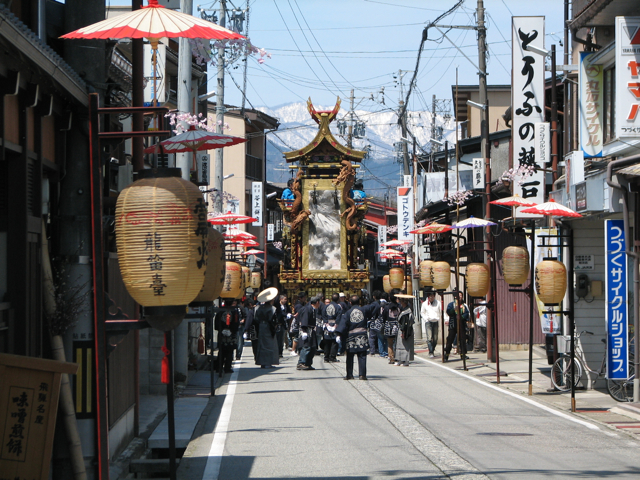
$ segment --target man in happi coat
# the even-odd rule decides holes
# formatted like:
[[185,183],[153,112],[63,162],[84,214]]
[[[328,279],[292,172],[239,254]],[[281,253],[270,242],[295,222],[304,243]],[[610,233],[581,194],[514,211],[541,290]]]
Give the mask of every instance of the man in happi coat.
[[215,327],[218,332],[219,359],[222,363],[225,373],[232,373],[233,371],[231,367],[233,359],[234,350],[238,347],[238,333],[240,326],[240,316],[239,309],[233,305],[234,300],[225,300],[225,310],[218,312],[215,319]]
[[353,373],[353,365],[355,355],[358,359],[359,375],[359,380],[367,380],[366,369],[366,359],[369,347],[368,341],[367,324],[372,312],[372,308],[360,306],[360,299],[357,295],[353,295],[350,300],[351,302],[351,308],[342,314],[339,330],[346,339],[346,343],[345,347],[347,359],[346,360],[346,373],[345,380],[350,380],[354,378]]
[[342,314],[342,309],[338,302],[339,300],[339,296],[337,292],[332,295],[332,300],[323,310],[323,337],[324,341],[323,345],[324,359],[325,362],[340,362],[337,358],[338,345],[336,339],[337,339],[338,317]]
[[297,367],[298,370],[316,370],[312,365],[316,350],[316,309],[318,308],[319,298],[315,296],[311,298],[308,304],[304,305],[300,310],[298,317],[300,324],[300,330],[298,342],[301,349],[299,360]]

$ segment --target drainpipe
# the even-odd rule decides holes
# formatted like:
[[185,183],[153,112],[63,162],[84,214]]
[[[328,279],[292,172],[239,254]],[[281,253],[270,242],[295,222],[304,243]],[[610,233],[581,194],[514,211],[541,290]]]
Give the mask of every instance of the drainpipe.
[[[639,286],[640,282],[640,257],[635,251],[635,239],[630,242],[629,225],[628,191],[618,183],[612,180],[613,169],[617,167],[623,167],[640,161],[640,155],[635,155],[625,158],[613,161],[608,164],[606,182],[608,186],[621,191],[623,199],[623,216],[625,236],[627,248],[626,253],[633,258],[634,262],[633,270],[634,276],[633,285],[634,337],[635,335],[634,348],[634,366],[636,374],[633,386],[633,402],[640,402],[640,381],[638,375],[640,348],[638,333],[640,326],[639,316],[640,312]],[[634,246],[629,248],[630,243]],[[636,210],[635,215],[639,213]]]

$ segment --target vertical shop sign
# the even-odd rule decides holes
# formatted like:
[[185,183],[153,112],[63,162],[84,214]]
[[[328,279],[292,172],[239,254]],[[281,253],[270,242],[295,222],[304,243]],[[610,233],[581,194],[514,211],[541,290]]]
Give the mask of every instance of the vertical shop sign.
[[483,190],[485,187],[485,163],[483,158],[472,158],[473,172],[473,176],[472,183],[473,189],[478,189]]
[[252,216],[258,220],[254,222],[253,221],[252,226],[262,226],[263,208],[263,186],[262,182],[252,182]]
[[414,216],[413,187],[397,187],[397,190],[398,240],[412,240],[412,234],[408,233],[413,230]]
[[640,17],[616,17],[616,41],[615,45],[616,51],[616,117],[615,121],[617,137],[640,137]]
[[579,131],[580,146],[584,154],[584,157],[602,157],[603,139],[602,123],[603,117],[603,66],[590,63],[590,57],[594,54],[591,52],[580,52],[580,58],[579,81],[579,92],[578,105],[580,126]]
[[627,379],[629,375],[628,356],[628,307],[627,264],[626,243],[623,220],[605,220],[605,269],[606,273],[605,288],[607,339],[607,379]]
[[[513,163],[515,168],[522,166],[535,168],[533,175],[527,177],[521,182],[518,178],[514,185],[514,193],[538,203],[544,203],[545,178],[542,170],[544,166],[538,156],[535,139],[536,135],[535,123],[544,122],[544,91],[545,57],[526,48],[530,46],[544,48],[544,17],[512,17],[512,95],[513,117],[512,125]],[[516,211],[516,217],[541,217],[536,214],[525,214],[520,212],[521,206]]]
[[[378,250],[380,251],[384,248],[383,245],[387,240],[387,226],[383,225],[379,225],[381,226],[378,226]],[[380,262],[382,263],[386,263],[386,259],[381,256],[380,257]]]

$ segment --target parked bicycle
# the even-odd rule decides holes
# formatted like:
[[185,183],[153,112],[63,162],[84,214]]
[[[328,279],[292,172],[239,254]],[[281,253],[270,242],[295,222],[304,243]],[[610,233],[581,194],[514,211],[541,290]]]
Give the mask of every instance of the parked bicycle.
[[[582,376],[583,371],[586,372],[589,383],[589,388],[592,389],[596,380],[606,375],[606,348],[599,370],[594,370],[589,367],[581,343],[580,338],[582,334],[594,335],[588,331],[581,331],[575,338],[575,344],[574,385],[577,386]],[[607,379],[607,390],[611,397],[620,402],[629,402],[633,400],[633,383],[635,376],[632,354],[629,359],[629,377],[625,380],[617,380]],[[571,359],[569,353],[563,353],[553,364],[551,372],[551,379],[554,386],[561,391],[568,391],[571,387]],[[570,336],[562,336],[557,339],[563,339],[566,343],[565,351],[569,350]],[[606,340],[602,338],[602,342],[606,345]]]

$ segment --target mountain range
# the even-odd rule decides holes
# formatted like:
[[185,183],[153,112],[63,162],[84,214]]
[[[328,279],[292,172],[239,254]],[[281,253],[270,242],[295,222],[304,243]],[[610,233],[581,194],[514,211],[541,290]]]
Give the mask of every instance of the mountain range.
[[[401,183],[402,166],[400,162],[401,134],[396,110],[384,108],[379,111],[373,112],[362,110],[354,110],[354,121],[364,125],[364,129],[354,129],[360,138],[354,138],[353,145],[355,149],[370,151],[357,177],[364,179],[366,192],[371,196],[382,197]],[[285,183],[291,175],[282,153],[304,147],[312,141],[316,134],[318,126],[312,119],[307,109],[306,103],[298,102],[283,105],[273,108],[261,107],[257,109],[279,120],[280,125],[277,131],[267,134],[267,181],[277,183]],[[431,151],[431,129],[432,113],[427,111],[408,111],[407,129],[415,136],[419,154]],[[441,141],[455,141],[455,121],[451,118],[435,117],[436,127],[442,127]],[[339,125],[344,121],[349,125],[350,117],[348,110],[341,108],[336,118],[331,124],[332,133],[338,141],[346,145],[347,140],[345,127],[345,135],[341,135]],[[316,110],[331,110],[333,106],[315,105]],[[413,141],[410,136],[408,147],[410,154],[413,148]]]

